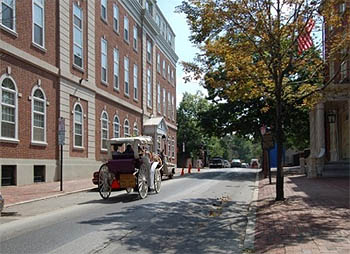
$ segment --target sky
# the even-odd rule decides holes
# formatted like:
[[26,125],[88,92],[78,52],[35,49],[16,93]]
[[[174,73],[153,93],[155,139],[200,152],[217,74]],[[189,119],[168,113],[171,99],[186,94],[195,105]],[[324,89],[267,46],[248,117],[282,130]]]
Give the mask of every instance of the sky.
[[190,33],[189,28],[186,22],[186,19],[184,14],[175,13],[175,7],[181,4],[182,0],[158,0],[157,3],[162,12],[176,35],[175,40],[175,51],[179,58],[176,71],[177,90],[176,95],[177,107],[182,100],[183,94],[185,92],[194,94],[199,90],[206,94],[207,94],[206,90],[198,84],[198,82],[185,83],[183,79],[184,74],[183,69],[181,65],[181,61],[192,61],[198,51],[189,40]]

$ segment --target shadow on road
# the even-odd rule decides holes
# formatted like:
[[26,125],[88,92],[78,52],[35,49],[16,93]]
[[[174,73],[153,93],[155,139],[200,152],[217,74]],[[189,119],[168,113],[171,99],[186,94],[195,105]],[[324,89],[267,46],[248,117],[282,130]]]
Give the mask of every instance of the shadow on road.
[[[248,208],[247,204],[234,202],[225,197],[217,199],[191,199],[183,201],[173,202],[164,202],[149,204],[143,204],[125,208],[120,212],[107,214],[106,216],[96,219],[81,222],[82,224],[97,225],[109,232],[109,244],[122,244],[124,248],[133,253],[200,253],[240,253],[240,250],[246,226],[246,216]],[[125,199],[127,197],[118,197],[113,201]]]

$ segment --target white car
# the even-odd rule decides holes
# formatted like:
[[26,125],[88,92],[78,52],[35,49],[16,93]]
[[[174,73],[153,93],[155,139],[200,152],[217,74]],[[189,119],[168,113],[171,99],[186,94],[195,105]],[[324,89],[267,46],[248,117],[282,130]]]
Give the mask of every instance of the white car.
[[1,194],[0,192],[0,215],[4,207],[4,200]]

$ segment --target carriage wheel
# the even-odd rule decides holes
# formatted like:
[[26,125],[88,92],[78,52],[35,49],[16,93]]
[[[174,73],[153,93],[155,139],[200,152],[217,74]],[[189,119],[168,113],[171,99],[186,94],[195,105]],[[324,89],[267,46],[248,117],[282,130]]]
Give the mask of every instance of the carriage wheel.
[[106,164],[103,164],[100,169],[99,172],[99,177],[98,186],[99,192],[102,198],[104,199],[108,199],[111,193],[111,175],[108,168]]
[[143,199],[147,196],[148,192],[148,186],[146,173],[147,171],[145,167],[141,167],[139,172],[138,175],[137,179],[138,191],[141,198],[142,199]]
[[162,177],[160,171],[156,169],[155,171],[154,178],[154,189],[156,193],[159,193],[161,187],[161,183]]

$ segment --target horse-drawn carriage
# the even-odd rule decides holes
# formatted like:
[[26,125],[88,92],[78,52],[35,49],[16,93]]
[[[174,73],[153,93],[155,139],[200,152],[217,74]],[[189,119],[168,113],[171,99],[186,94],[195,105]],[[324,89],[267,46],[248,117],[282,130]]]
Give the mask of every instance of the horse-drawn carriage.
[[[137,191],[142,199],[148,195],[149,188],[158,193],[161,187],[161,172],[164,167],[164,164],[160,156],[150,153],[153,143],[152,138],[147,136],[139,136],[137,137],[114,138],[107,141],[108,153],[108,161],[101,166],[98,175],[98,187],[100,195],[104,199],[108,199],[111,193],[112,189],[124,189],[129,193],[133,191]],[[124,152],[117,151],[120,148],[125,148]]]

